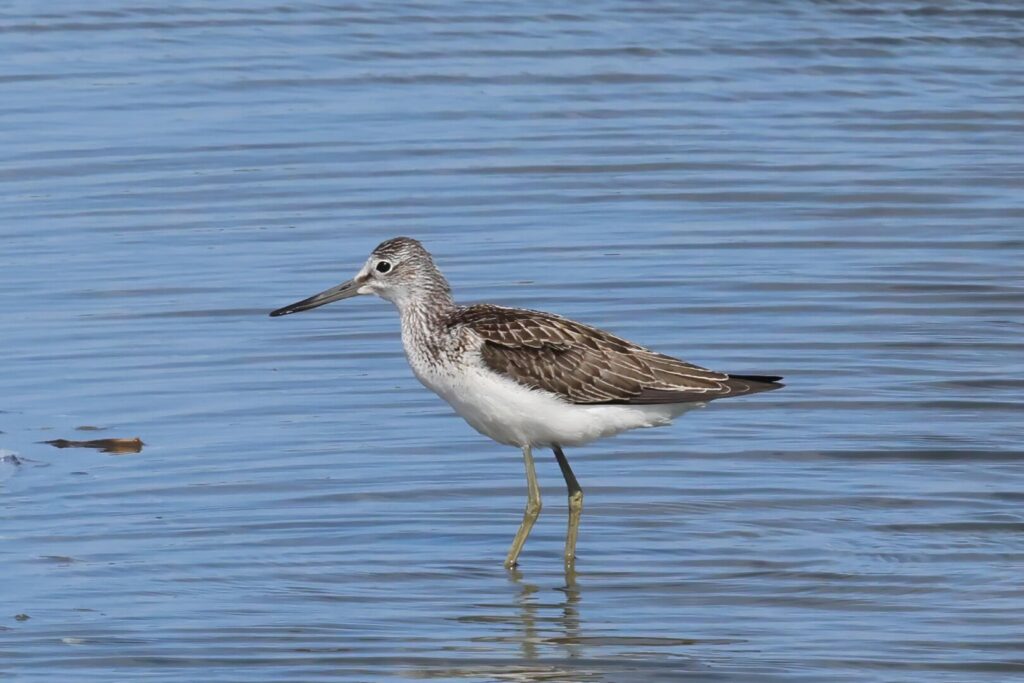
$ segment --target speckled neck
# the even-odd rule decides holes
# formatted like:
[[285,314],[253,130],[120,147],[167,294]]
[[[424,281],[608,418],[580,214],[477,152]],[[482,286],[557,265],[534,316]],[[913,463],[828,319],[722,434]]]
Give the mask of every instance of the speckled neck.
[[428,344],[430,339],[437,340],[449,317],[456,307],[448,283],[440,272],[434,269],[424,272],[415,286],[408,289],[400,297],[396,297],[394,301],[401,318],[403,337],[409,342],[421,345]]

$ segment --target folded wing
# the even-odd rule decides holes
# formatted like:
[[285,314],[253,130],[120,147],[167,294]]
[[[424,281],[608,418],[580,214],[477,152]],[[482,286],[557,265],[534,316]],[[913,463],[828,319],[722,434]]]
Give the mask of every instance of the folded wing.
[[465,328],[481,340],[480,354],[488,368],[528,387],[548,391],[576,404],[653,404],[697,402],[779,388],[778,377],[758,376],[734,376],[706,369],[647,349],[598,329],[548,313],[486,305],[461,308],[450,320],[449,326]]

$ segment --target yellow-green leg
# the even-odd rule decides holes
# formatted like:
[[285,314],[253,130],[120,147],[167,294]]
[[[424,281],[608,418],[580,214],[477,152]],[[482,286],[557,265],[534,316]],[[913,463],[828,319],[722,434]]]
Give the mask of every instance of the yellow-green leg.
[[575,557],[575,549],[577,541],[580,520],[583,504],[583,492],[575,477],[573,472],[560,446],[554,444],[552,448],[567,485],[569,514],[564,556],[565,567],[570,568],[574,565]]
[[510,569],[517,565],[517,559],[528,536],[541,510],[542,506],[539,487],[536,476],[534,462],[530,446],[523,446],[523,453],[528,485],[528,499],[522,522],[517,532],[505,561],[505,567]]

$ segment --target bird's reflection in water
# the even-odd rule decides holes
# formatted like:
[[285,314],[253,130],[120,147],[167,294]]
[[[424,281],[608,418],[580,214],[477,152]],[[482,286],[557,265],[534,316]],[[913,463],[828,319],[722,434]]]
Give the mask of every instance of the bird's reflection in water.
[[[500,624],[508,628],[501,636],[483,635],[473,639],[476,644],[504,643],[516,647],[518,656],[513,663],[508,661],[508,652],[480,658],[471,664],[416,669],[409,674],[416,678],[457,678],[518,681],[525,683],[579,683],[609,680],[585,658],[580,613],[581,593],[575,570],[566,570],[562,586],[543,585],[528,580],[522,572],[515,568],[506,570],[510,589],[510,602],[505,604],[510,610],[501,615],[468,615],[459,619],[465,623]],[[562,596],[552,601],[550,596]]]
[[581,593],[577,580],[575,568],[570,567],[565,569],[565,584],[559,590],[565,597],[557,607],[560,611],[560,616],[552,620],[559,625],[559,635],[543,637],[538,635],[538,620],[542,622],[547,620],[542,616],[538,619],[538,612],[545,606],[537,600],[537,595],[541,590],[539,586],[525,580],[522,572],[515,568],[508,570],[509,581],[520,589],[515,600],[519,608],[520,636],[520,647],[524,659],[531,660],[538,658],[538,644],[545,643],[556,644],[564,647],[564,655],[573,659],[581,656],[581,623],[579,609]]
[[[506,599],[498,603],[476,604],[475,608],[485,607],[489,613],[481,614],[476,612],[459,617],[459,622],[499,628],[497,636],[491,628],[471,639],[475,645],[455,661],[433,667],[419,667],[409,672],[411,676],[420,679],[478,679],[532,683],[580,683],[609,680],[600,671],[611,663],[600,658],[594,659],[584,652],[586,640],[581,636],[580,608],[582,593],[574,570],[565,570],[563,585],[559,586],[545,574],[546,584],[530,582],[520,570],[506,569],[509,589]],[[503,650],[502,645],[511,646],[515,651]],[[480,645],[487,652],[481,653]]]
[[561,625],[564,636],[560,639],[555,639],[555,643],[561,641],[566,648],[568,657],[578,657],[582,655],[581,624],[579,608],[581,600],[581,591],[576,580],[576,572],[574,567],[570,566],[565,569],[565,584],[562,590],[565,596],[562,605],[562,612]]
[[638,680],[636,671],[642,670],[659,680],[676,680],[677,676],[698,674],[704,670],[703,663],[680,650],[701,644],[726,645],[733,641],[702,641],[686,638],[612,634],[588,629],[581,615],[584,592],[573,569],[566,569],[562,583],[548,573],[531,581],[526,574],[514,568],[506,571],[509,590],[506,599],[474,604],[472,613],[457,618],[461,623],[478,625],[477,635],[471,638],[472,645],[457,662],[439,662],[433,666],[416,666],[407,672],[410,677],[421,679],[459,679],[515,681],[526,683],[577,683]]

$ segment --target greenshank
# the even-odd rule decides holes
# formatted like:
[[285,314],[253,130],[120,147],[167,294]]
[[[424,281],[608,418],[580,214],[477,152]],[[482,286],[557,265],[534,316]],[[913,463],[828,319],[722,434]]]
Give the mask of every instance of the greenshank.
[[751,394],[781,388],[781,377],[731,374],[709,370],[648,349],[591,326],[550,313],[485,304],[462,306],[455,303],[448,283],[420,241],[400,236],[379,244],[353,279],[272,312],[271,317],[291,314],[360,295],[374,294],[394,303],[400,316],[402,341],[411,369],[419,381],[442,398],[476,430],[500,443],[521,448],[525,464],[528,496],[524,516],[505,561],[506,568],[514,567],[542,506],[531,449],[551,448],[567,485],[569,517],[564,553],[565,567],[573,567],[584,494],[562,450],[633,429],[664,425],[687,410],[715,399]]

